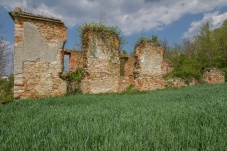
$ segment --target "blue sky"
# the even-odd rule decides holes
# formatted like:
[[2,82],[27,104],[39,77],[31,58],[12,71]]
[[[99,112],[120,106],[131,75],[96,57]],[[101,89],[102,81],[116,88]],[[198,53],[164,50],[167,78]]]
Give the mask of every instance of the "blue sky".
[[1,9],[0,10],[0,21],[3,25],[2,31],[6,40],[13,46],[14,28],[14,24],[8,13],[9,11],[13,11],[16,6],[22,7],[22,10],[49,17],[52,17],[60,19],[64,22],[68,29],[68,39],[65,48],[68,49],[73,49],[77,40],[76,37],[76,27],[80,26],[84,23],[95,22],[97,23],[101,21],[110,26],[118,26],[121,30],[128,44],[124,45],[123,48],[129,52],[133,51],[136,40],[141,36],[151,37],[153,35],[157,35],[161,40],[166,39],[169,45],[173,45],[175,43],[180,43],[183,38],[191,38],[198,33],[201,25],[208,21],[210,22],[212,28],[219,27],[226,18],[227,20],[227,0],[63,0],[0,0]]

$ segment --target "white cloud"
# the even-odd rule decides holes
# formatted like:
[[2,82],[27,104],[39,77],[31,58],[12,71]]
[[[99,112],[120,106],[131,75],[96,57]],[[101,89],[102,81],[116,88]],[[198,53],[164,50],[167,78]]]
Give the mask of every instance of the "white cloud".
[[227,19],[227,12],[222,14],[218,14],[220,13],[217,11],[209,13],[205,13],[203,18],[201,19],[203,20],[192,22],[189,29],[188,30],[188,31],[183,34],[183,38],[192,38],[197,34],[199,33],[201,26],[207,22],[211,23],[210,24],[210,26],[211,30],[221,26],[223,22],[223,21]]
[[104,20],[107,25],[119,26],[122,30],[125,35],[128,35],[139,32],[144,31],[161,29],[179,19],[186,14],[191,14],[202,13],[216,9],[222,7],[227,6],[227,0],[180,0],[182,1],[176,0],[69,0],[65,1],[59,0],[0,0],[0,3],[11,12],[15,6],[17,6],[39,12],[47,16],[53,16],[60,19],[69,27],[73,27],[76,25],[80,25],[86,22],[99,22],[101,17],[101,13],[106,13]]

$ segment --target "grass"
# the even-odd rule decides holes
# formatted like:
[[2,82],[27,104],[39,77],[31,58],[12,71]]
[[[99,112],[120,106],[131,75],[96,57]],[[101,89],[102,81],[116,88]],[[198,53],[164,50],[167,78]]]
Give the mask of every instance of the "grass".
[[131,91],[124,94],[79,95],[42,99],[30,100],[15,102],[0,106],[0,145],[1,151],[10,150],[71,150],[111,150],[115,151],[122,150],[137,150],[135,151],[155,150],[159,151],[164,150],[216,150],[218,151],[227,150],[227,83],[216,85],[206,85],[190,87],[185,87],[178,89],[168,89],[139,93]]

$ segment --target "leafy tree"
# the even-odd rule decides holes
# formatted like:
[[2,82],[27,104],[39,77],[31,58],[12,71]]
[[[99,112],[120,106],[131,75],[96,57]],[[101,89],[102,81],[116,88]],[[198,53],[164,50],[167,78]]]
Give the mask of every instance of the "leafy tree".
[[222,33],[221,31],[222,35],[221,33],[222,39],[222,46],[224,53],[225,66],[227,67],[227,20],[225,20],[222,25],[221,29]]
[[227,66],[227,20],[225,20],[220,28],[219,28],[214,31],[216,36],[216,40],[218,44],[220,51],[219,49],[220,54],[221,56],[222,54],[223,64],[226,68]]
[[201,31],[200,32],[197,36],[195,40],[196,50],[197,48],[196,53],[197,59],[201,62],[202,62],[204,67],[208,67],[212,66],[213,54],[214,52],[213,47],[214,43],[212,37],[212,33],[210,29],[210,25],[209,22],[207,22],[201,27]]
[[218,29],[213,30],[214,46],[213,45],[214,49],[215,47],[213,57],[213,61],[212,65],[215,67],[220,67],[224,66],[224,64],[225,60],[224,62],[225,57],[224,59],[223,39],[221,35],[222,34],[220,28],[216,28]]
[[189,79],[192,77],[199,79],[201,75],[201,70],[205,67],[214,67],[218,68],[222,70],[227,74],[227,20],[225,20],[222,25],[222,26],[213,30],[210,29],[210,26],[209,22],[208,22],[202,26],[200,31],[197,36],[196,36],[194,41],[189,39],[184,39],[182,43],[180,44],[176,44],[171,48],[166,50],[164,57],[165,58],[170,60],[173,64],[175,68],[173,72],[169,75]]

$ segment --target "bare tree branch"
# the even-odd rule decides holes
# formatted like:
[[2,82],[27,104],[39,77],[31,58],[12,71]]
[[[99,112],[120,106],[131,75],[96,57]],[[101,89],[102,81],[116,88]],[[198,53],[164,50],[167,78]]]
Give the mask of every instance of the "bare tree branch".
[[[0,74],[3,73],[4,73],[5,69],[5,68],[7,65],[7,60],[5,55],[7,51],[9,48],[9,42],[8,44],[5,40],[4,42],[3,29],[3,22],[0,22]],[[0,5],[0,15],[2,15],[2,8]]]

